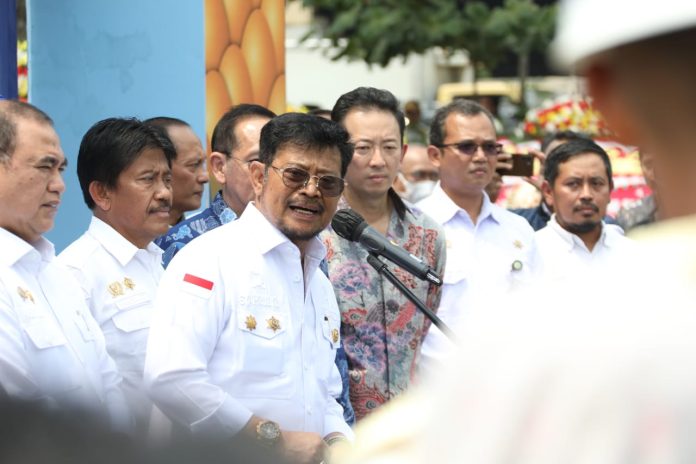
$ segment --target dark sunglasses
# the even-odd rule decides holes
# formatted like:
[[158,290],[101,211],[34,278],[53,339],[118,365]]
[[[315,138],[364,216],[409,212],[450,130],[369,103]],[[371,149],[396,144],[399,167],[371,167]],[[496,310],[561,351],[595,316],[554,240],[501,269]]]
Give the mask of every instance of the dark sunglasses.
[[290,167],[280,168],[270,165],[281,177],[285,186],[292,189],[305,188],[311,179],[316,179],[316,187],[325,197],[335,197],[340,196],[344,188],[345,184],[343,179],[339,177],[330,175],[318,176],[313,176],[306,170],[296,167]]
[[496,156],[502,152],[502,144],[491,142],[484,142],[480,144],[470,140],[462,141],[453,143],[440,145],[439,148],[451,147],[455,148],[455,150],[461,154],[469,156],[474,156],[479,147],[480,147],[486,156]]

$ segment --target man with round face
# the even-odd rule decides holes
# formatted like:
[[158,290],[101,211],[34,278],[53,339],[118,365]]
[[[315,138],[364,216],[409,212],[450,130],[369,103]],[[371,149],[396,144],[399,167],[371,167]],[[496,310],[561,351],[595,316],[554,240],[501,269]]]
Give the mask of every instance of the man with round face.
[[[344,239],[330,229],[321,234],[329,251],[329,275],[333,283],[342,316],[341,328],[348,361],[351,403],[359,420],[372,412],[382,404],[406,391],[415,378],[421,344],[430,323],[401,292],[366,263],[367,251],[357,243]],[[404,202],[392,187],[407,149],[403,143],[404,117],[394,96],[386,90],[362,87],[342,95],[332,109],[332,118],[346,129],[354,146],[354,154],[346,175],[346,188],[338,208],[351,208],[365,218],[369,225],[441,273],[445,263],[443,231],[435,222],[419,210]],[[440,297],[440,288],[418,280],[397,266],[387,264],[392,271],[409,285],[411,291],[432,310],[436,310]]]
[[78,154],[77,171],[85,202],[93,214],[89,229],[59,255],[59,260],[70,269],[81,285],[83,296],[104,334],[108,350],[124,379],[122,388],[135,416],[140,430],[145,431],[151,411],[151,403],[145,394],[142,381],[145,352],[155,292],[162,274],[161,259],[162,250],[152,242],[168,228],[172,198],[171,179],[171,162],[175,153],[174,148],[163,129],[132,119],[111,118],[98,122],[88,130],[82,140]]
[[145,368],[145,377],[151,397],[167,416],[195,433],[224,437],[239,434],[280,449],[294,462],[320,462],[328,446],[353,435],[335,398],[341,393],[341,378],[333,360],[340,342],[340,315],[330,282],[318,268],[327,251],[316,235],[330,223],[344,186],[343,179],[353,151],[346,132],[335,123],[310,115],[290,113],[271,119],[261,131],[259,160],[251,163],[250,174],[255,196],[239,219],[208,232],[185,247],[167,269],[159,289]]
[[253,161],[258,160],[260,130],[275,114],[262,106],[251,104],[239,104],[224,114],[214,129],[211,142],[212,152],[209,157],[209,164],[212,174],[221,187],[208,208],[172,227],[167,233],[156,240],[156,244],[164,250],[163,263],[165,268],[180,249],[196,237],[206,232],[229,222],[240,216],[254,195],[249,174],[249,167]]
[[546,202],[555,212],[546,227],[536,233],[537,244],[546,276],[553,279],[568,279],[600,269],[605,270],[615,264],[620,264],[633,250],[632,245],[618,226],[605,224],[603,220],[613,186],[611,164],[607,153],[593,142],[585,140],[563,143],[553,150],[546,159],[542,191]]
[[196,210],[200,208],[205,185],[208,181],[208,176],[205,164],[205,154],[200,140],[188,123],[180,119],[168,117],[158,117],[149,119],[143,122],[165,129],[167,134],[175,148],[175,156],[172,160],[172,205],[170,211],[170,225],[175,225],[182,221],[186,212]]
[[[497,140],[493,116],[478,103],[468,100],[457,99],[437,111],[431,125],[429,156],[440,172],[440,182],[431,195],[416,205],[442,225],[447,236],[447,265],[444,276],[442,299],[438,314],[456,333],[461,327],[468,312],[480,307],[494,294],[504,293],[528,282],[537,264],[537,256],[532,229],[524,219],[493,204],[484,189],[492,181],[501,147]],[[434,365],[451,351],[454,344],[438,329],[434,326],[429,332],[422,349],[423,358]]]
[[427,147],[423,145],[409,144],[406,152],[402,160],[400,171],[394,183],[394,190],[406,200],[414,204],[431,194],[439,178],[439,170],[429,159],[427,151]]
[[41,236],[52,228],[65,185],[61,176],[67,164],[51,119],[39,109],[29,104],[13,101],[0,101],[0,220],[0,354],[0,389],[11,398],[26,400],[65,410],[80,407],[107,417],[118,427],[127,428],[131,420],[119,385],[121,380],[113,361],[107,353],[103,335],[84,302],[79,286],[65,268],[55,261],[53,245]]

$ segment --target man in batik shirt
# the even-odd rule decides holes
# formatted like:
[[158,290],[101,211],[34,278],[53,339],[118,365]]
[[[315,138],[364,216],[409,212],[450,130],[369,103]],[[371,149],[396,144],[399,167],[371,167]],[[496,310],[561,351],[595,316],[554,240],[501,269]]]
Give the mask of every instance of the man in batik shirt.
[[[366,261],[367,253],[360,245],[342,238],[327,229],[323,236],[328,249],[329,275],[334,286],[342,316],[341,331],[349,363],[351,401],[357,418],[361,419],[385,402],[406,390],[414,379],[419,358],[420,347],[430,322],[400,291],[373,269]],[[400,164],[407,147],[403,145],[404,119],[395,97],[387,91],[370,88],[359,88],[340,97],[332,111],[332,118],[346,128],[355,147],[354,155],[345,177],[347,185],[338,208],[351,208],[363,216],[370,226],[427,263],[439,273],[443,271],[445,259],[445,243],[443,230],[433,220],[412,206],[405,204],[391,187],[399,171]],[[389,268],[429,309],[436,310],[440,299],[440,289],[418,280],[402,269],[388,264]]]

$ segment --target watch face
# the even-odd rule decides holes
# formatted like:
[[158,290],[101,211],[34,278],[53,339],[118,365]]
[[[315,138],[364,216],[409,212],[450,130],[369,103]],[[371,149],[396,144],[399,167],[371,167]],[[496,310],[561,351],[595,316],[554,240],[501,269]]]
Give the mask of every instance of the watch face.
[[266,440],[275,440],[280,437],[280,429],[278,425],[274,422],[270,421],[266,421],[259,425],[259,434]]

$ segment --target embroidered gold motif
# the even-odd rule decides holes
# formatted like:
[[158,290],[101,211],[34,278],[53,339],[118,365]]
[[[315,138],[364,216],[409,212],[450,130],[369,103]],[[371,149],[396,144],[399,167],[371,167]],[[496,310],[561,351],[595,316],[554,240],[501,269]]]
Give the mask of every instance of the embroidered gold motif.
[[245,324],[247,329],[251,331],[255,330],[257,326],[257,322],[254,316],[252,315],[248,315],[245,320]]
[[124,291],[122,286],[120,282],[116,281],[108,285],[108,290],[111,295],[115,298],[116,297],[124,294]]
[[27,301],[28,300],[32,302],[30,303],[35,303],[33,296],[30,291],[22,288],[21,287],[17,287],[17,291],[20,297],[21,297],[23,301]]
[[128,290],[133,290],[136,284],[135,283],[133,280],[127,277],[125,277],[123,281],[124,284],[126,288],[130,289]]
[[513,243],[514,247],[518,249],[522,249],[523,247],[523,243],[519,240],[515,240]]
[[273,316],[269,319],[267,319],[268,326],[274,333],[281,329],[280,321]]
[[333,343],[337,343],[339,338],[339,333],[338,329],[333,329],[332,332],[332,339]]

